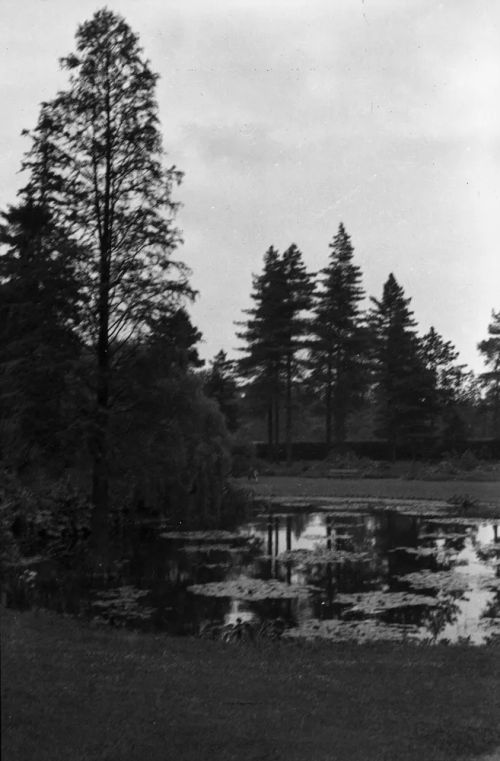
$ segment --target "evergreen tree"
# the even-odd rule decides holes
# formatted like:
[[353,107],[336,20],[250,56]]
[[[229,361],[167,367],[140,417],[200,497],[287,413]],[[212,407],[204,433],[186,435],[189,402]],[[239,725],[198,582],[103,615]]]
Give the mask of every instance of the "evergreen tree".
[[366,332],[363,327],[359,304],[365,296],[361,284],[361,270],[353,261],[354,249],[344,227],[341,223],[332,242],[328,266],[321,270],[319,284],[316,294],[311,326],[312,334],[310,357],[313,384],[319,389],[325,404],[325,439],[328,447],[332,442],[332,422],[336,442],[345,442],[347,417],[359,402],[366,373],[365,364]]
[[286,297],[283,306],[283,339],[285,379],[285,443],[287,464],[290,464],[292,459],[292,419],[293,415],[292,396],[294,380],[300,376],[301,370],[305,363],[304,351],[306,344],[306,338],[310,331],[310,318],[307,314],[311,307],[314,288],[314,284],[302,260],[302,254],[294,243],[284,253],[282,258]]
[[227,427],[229,431],[233,432],[238,429],[239,421],[239,397],[235,371],[235,363],[227,358],[227,354],[221,349],[215,356],[211,362],[208,371],[205,375],[204,382],[204,392],[208,397],[216,400],[225,418]]
[[492,413],[492,432],[494,436],[500,436],[500,311],[496,312],[492,311],[492,321],[488,327],[488,338],[482,341],[478,345],[478,349],[484,360],[487,370],[479,375],[482,385],[486,392],[485,402],[488,408]]
[[63,464],[69,455],[71,435],[74,431],[75,419],[71,389],[81,348],[76,332],[81,306],[78,285],[74,270],[75,247],[54,225],[46,207],[27,202],[11,208],[2,214],[0,229],[0,409],[0,442],[5,460],[18,469],[37,463],[54,465],[57,459]]
[[430,435],[434,399],[432,374],[426,369],[421,357],[419,344],[416,334],[416,324],[409,306],[411,299],[405,297],[403,290],[391,272],[384,286],[382,300],[371,298],[373,305],[369,317],[372,336],[373,377],[378,423],[377,435],[389,441],[395,459],[402,445],[414,447],[418,442]]
[[282,256],[271,246],[264,257],[264,267],[262,275],[254,276],[252,297],[256,306],[246,311],[251,318],[242,324],[247,329],[237,335],[246,342],[246,355],[240,362],[240,373],[248,378],[253,388],[265,401],[267,409],[268,433],[268,447],[270,456],[276,458],[279,450],[280,408],[283,397],[285,404],[285,438],[287,461],[291,460],[292,410],[292,397],[293,383],[304,361],[300,354],[305,345],[305,337],[310,327],[305,312],[310,306],[314,287],[304,265],[301,252],[293,243]]
[[285,281],[282,261],[278,251],[271,246],[265,254],[262,274],[253,276],[253,289],[251,295],[255,307],[244,311],[250,317],[247,321],[236,323],[245,329],[236,336],[244,341],[246,345],[242,350],[246,353],[239,363],[239,372],[248,382],[256,396],[261,399],[265,408],[267,421],[268,454],[271,459],[277,458],[280,441],[280,404],[282,393],[284,326],[283,307],[286,297]]
[[459,407],[466,394],[466,387],[467,375],[464,370],[465,365],[457,363],[459,353],[450,341],[446,341],[432,326],[429,331],[420,340],[421,354],[424,366],[430,375],[434,399],[432,407],[431,424],[434,437],[438,436],[449,444],[453,444],[453,439],[462,438],[464,434],[464,426],[459,414]]
[[172,260],[172,253],[180,238],[172,222],[176,207],[171,198],[173,184],[180,181],[180,174],[174,167],[165,171],[162,164],[163,154],[154,92],[157,79],[144,59],[137,38],[122,18],[104,8],[78,28],[76,52],[62,59],[62,66],[69,71],[69,87],[51,101],[43,104],[38,125],[31,135],[32,145],[23,166],[31,175],[23,197],[36,200],[41,188],[54,223],[78,244],[78,273],[86,308],[81,321],[81,334],[94,353],[95,407],[90,445],[93,461],[93,536],[97,544],[103,546],[109,498],[110,447],[109,436],[113,381],[119,367],[122,350],[148,329],[148,320],[170,312],[179,299],[190,294],[184,267]]

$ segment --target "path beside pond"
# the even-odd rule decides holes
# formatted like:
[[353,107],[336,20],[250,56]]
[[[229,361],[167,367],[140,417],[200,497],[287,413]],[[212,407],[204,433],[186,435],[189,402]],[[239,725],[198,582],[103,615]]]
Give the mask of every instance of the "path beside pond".
[[354,645],[265,643],[242,645],[93,628],[74,620],[46,613],[20,613],[2,610],[2,667],[3,757],[8,761],[178,761],[376,761],[394,759],[401,761],[468,761],[494,752],[500,743],[500,661],[498,648],[422,647],[387,645]]
[[369,478],[347,479],[276,476],[264,476],[256,483],[249,483],[242,479],[238,480],[240,485],[249,485],[258,496],[315,497],[373,497],[388,498],[446,500],[455,495],[467,495],[480,501],[497,503],[500,510],[500,481],[473,481],[461,480],[439,481],[424,481],[397,479],[377,479]]

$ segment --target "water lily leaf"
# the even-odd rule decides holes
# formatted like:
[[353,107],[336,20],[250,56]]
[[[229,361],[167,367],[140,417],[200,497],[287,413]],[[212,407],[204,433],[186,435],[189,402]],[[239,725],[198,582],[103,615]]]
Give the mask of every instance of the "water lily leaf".
[[183,540],[187,542],[230,542],[247,538],[238,533],[234,533],[223,530],[208,530],[204,531],[174,531],[164,532],[160,535],[162,538]]
[[310,619],[299,626],[285,631],[283,637],[312,639],[321,638],[339,642],[348,641],[361,643],[380,640],[399,641],[418,636],[419,628],[411,625],[387,624],[377,621],[354,621]]
[[441,593],[464,592],[471,588],[471,577],[465,574],[456,573],[454,570],[446,571],[447,570],[436,571],[423,570],[397,577],[401,581],[407,583],[411,586],[418,589],[436,589]]
[[194,594],[212,597],[227,597],[245,600],[290,599],[307,596],[313,591],[314,587],[287,584],[274,579],[264,580],[241,577],[235,580],[194,585],[188,587],[188,591]]
[[372,591],[373,592],[346,594],[339,594],[334,598],[334,602],[345,604],[352,606],[350,611],[358,611],[369,615],[373,615],[387,610],[411,607],[436,607],[440,605],[440,601],[433,597],[405,592],[394,592]]
[[278,556],[278,560],[285,562],[292,562],[297,565],[302,565],[306,566],[310,565],[362,561],[369,557],[368,553],[354,552],[350,552],[341,550],[322,548],[318,548],[314,550],[301,549],[285,551]]

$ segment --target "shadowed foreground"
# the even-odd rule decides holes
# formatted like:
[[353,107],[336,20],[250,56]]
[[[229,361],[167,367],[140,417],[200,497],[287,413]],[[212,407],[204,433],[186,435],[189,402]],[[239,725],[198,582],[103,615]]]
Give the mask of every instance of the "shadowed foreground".
[[500,661],[498,648],[424,647],[381,645],[360,646],[286,643],[229,644],[90,628],[74,620],[47,613],[16,613],[9,610],[2,613],[3,758],[7,761],[143,761],[229,761],[332,761],[410,760],[456,761],[490,753],[500,744]]

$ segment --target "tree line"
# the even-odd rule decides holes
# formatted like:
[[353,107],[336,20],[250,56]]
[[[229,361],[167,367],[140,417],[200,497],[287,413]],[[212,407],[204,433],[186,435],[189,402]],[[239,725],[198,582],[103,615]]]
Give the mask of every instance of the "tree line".
[[[252,307],[245,312],[247,318],[238,323],[243,356],[237,364],[237,371],[244,383],[244,392],[255,412],[266,415],[268,451],[275,458],[283,442],[287,460],[291,461],[293,397],[320,400],[326,446],[345,444],[349,418],[364,405],[371,409],[372,428],[370,435],[389,442],[395,458],[401,447],[419,449],[437,442],[452,442],[467,435],[463,413],[464,407],[480,403],[494,410],[492,432],[498,434],[500,363],[500,314],[495,314],[489,329],[490,337],[478,346],[489,368],[478,380],[460,361],[457,349],[432,327],[421,336],[407,295],[392,273],[387,277],[380,298],[370,297],[368,308],[362,308],[366,295],[362,285],[362,272],[354,260],[354,248],[342,222],[329,246],[330,251],[326,266],[318,273],[308,273],[300,251],[294,243],[281,254],[272,246],[265,253],[262,273],[253,277]],[[281,411],[285,419],[284,426],[280,424]]]

